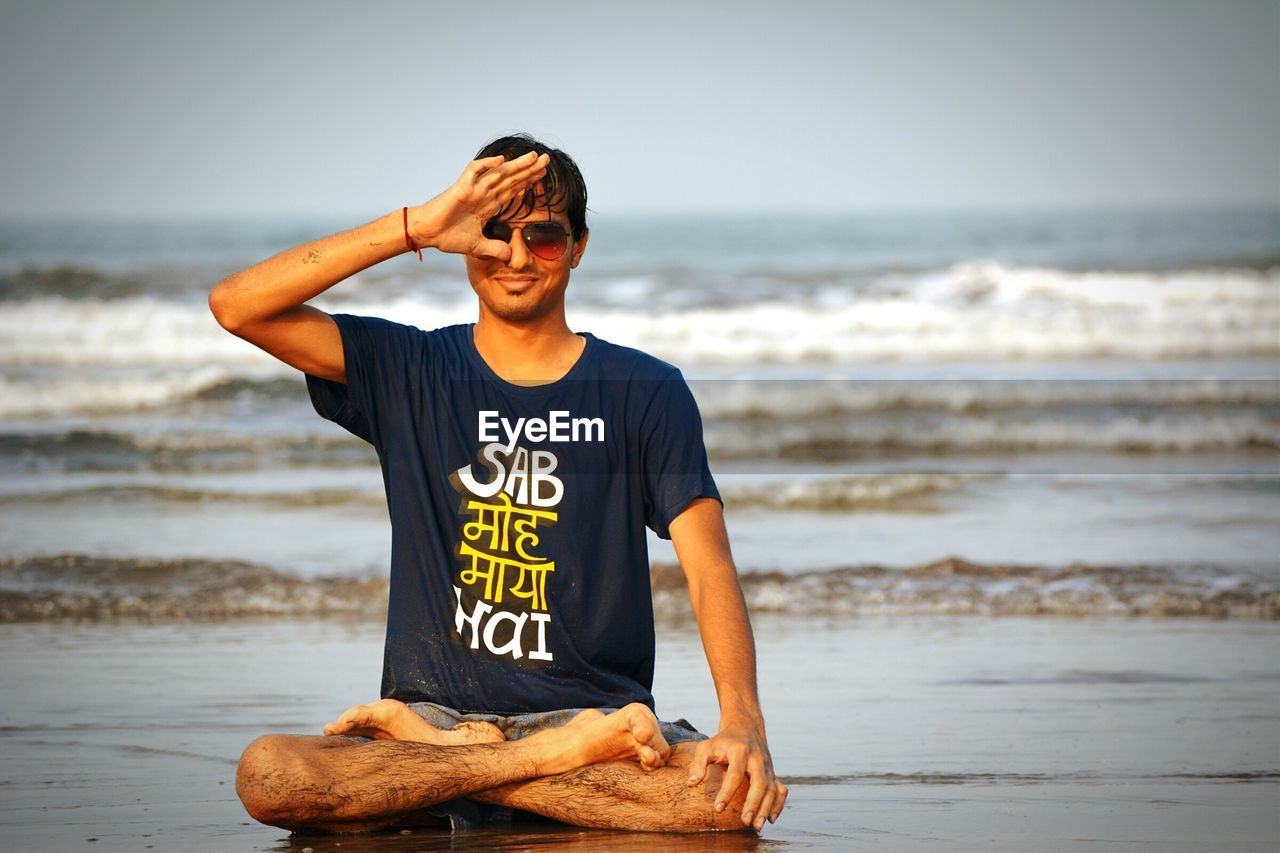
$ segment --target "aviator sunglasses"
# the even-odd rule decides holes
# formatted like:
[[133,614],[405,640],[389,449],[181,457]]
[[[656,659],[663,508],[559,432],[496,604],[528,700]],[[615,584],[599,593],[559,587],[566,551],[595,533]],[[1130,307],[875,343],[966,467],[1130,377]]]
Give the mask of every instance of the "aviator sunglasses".
[[[568,233],[564,226],[555,221],[541,221],[527,223],[519,226],[525,244],[530,252],[541,259],[551,261],[559,259],[564,253],[568,243]],[[508,223],[492,218],[486,222],[481,231],[485,238],[505,242],[509,242],[515,229]]]

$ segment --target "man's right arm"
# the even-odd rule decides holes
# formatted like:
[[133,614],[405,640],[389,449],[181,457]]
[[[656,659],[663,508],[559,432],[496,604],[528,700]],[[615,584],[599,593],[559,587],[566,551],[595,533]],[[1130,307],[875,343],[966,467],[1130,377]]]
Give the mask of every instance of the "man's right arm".
[[355,273],[407,251],[402,211],[396,211],[362,226],[291,248],[218,282],[209,295],[209,305],[218,323],[227,330],[307,374],[345,383],[344,353],[338,327],[328,314],[304,303]]
[[[317,377],[346,383],[344,353],[338,326],[329,315],[305,303],[341,281],[373,265],[408,251],[404,213],[398,210],[362,226],[291,248],[218,282],[209,295],[209,306],[221,326],[293,367]],[[509,259],[509,245],[483,237],[482,225],[508,202],[544,176],[549,157],[531,152],[508,162],[501,155],[472,161],[454,184],[426,204],[409,209],[407,228],[415,246],[446,252]]]

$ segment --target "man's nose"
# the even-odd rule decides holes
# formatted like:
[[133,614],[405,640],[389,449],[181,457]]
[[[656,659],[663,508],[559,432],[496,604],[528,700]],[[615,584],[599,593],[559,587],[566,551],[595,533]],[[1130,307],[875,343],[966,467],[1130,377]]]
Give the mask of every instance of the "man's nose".
[[509,244],[511,248],[511,256],[508,266],[513,269],[519,270],[532,266],[532,256],[524,242],[522,229],[514,229]]

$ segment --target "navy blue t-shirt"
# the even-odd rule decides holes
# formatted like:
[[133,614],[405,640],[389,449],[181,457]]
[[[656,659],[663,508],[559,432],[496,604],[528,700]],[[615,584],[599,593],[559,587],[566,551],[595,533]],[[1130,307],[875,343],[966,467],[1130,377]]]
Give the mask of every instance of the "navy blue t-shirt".
[[334,314],[344,346],[346,384],[306,376],[315,411],[373,444],[380,458],[392,527],[390,598],[381,695],[406,702],[433,701],[467,712],[516,713],[580,707],[619,707],[635,700],[653,706],[654,631],[645,526],[669,539],[669,523],[697,497],[721,498],[708,468],[698,407],[678,369],[652,356],[584,334],[586,348],[563,378],[540,386],[517,386],[498,377],[476,351],[469,323],[429,331],[376,318]]

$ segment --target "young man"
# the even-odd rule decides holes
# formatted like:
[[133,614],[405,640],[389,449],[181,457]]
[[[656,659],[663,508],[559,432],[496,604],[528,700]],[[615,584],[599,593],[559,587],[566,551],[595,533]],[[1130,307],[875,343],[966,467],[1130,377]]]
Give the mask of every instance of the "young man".
[[[288,829],[363,830],[436,816],[464,824],[489,804],[525,810],[577,825],[632,829],[697,830],[760,827],[780,814],[788,791],[774,776],[757,695],[754,644],[703,442],[697,407],[678,370],[648,355],[568,329],[563,295],[588,243],[585,182],[569,156],[524,135],[498,139],[482,149],[454,184],[426,204],[389,214],[366,225],[282,252],[217,284],[209,303],[221,326],[304,372],[316,411],[372,443],[379,453],[392,523],[393,554],[381,701],[348,709],[319,736],[267,735],[251,743],[240,760],[236,789],[253,818]],[[644,526],[672,540],[685,575],[721,707],[720,730],[708,740],[683,722],[660,723],[651,712],[654,633]],[[327,314],[305,303],[336,283],[390,257],[427,248],[462,254],[480,307],[477,323],[426,331],[374,318]]]

